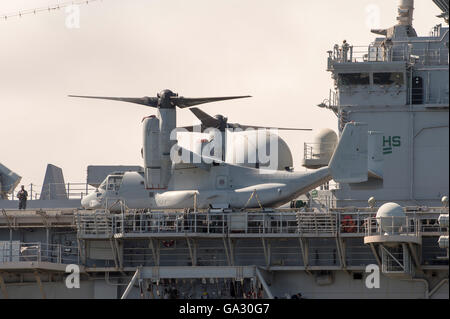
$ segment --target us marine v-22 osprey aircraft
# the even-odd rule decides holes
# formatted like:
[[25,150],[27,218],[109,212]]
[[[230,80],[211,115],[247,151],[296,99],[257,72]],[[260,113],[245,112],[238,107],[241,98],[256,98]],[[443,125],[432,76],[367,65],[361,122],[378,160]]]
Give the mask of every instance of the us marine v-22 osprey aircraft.
[[[85,197],[80,204],[87,209],[108,208],[112,210],[119,210],[119,202],[131,209],[205,208],[214,207],[220,208],[265,207],[277,207],[292,200],[334,178],[337,182],[356,183],[368,180],[368,138],[367,125],[362,123],[347,123],[328,167],[309,172],[280,171],[246,167],[226,163],[215,158],[198,155],[177,146],[175,141],[170,139],[170,132],[176,128],[176,107],[188,107],[199,104],[224,100],[247,97],[247,96],[210,98],[188,98],[180,97],[169,90],[164,90],[155,97],[133,98],[122,98],[75,96],[80,97],[107,99],[141,104],[158,108],[158,116],[148,116],[143,123],[143,146],[144,172],[127,172],[109,175],[96,191]],[[193,159],[200,156],[200,162]]]

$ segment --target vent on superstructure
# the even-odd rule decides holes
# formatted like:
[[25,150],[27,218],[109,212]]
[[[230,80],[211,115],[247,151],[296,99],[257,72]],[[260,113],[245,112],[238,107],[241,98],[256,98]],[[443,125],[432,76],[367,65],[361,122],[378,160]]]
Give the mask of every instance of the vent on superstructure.
[[356,280],[362,280],[363,278],[363,273],[359,272],[355,272],[357,273],[353,273],[353,279]]

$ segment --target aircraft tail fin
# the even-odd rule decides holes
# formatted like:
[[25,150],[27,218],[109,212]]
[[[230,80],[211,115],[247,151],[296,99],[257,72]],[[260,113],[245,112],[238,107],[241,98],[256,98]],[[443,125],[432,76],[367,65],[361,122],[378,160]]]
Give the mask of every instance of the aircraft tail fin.
[[382,140],[383,132],[373,131],[367,131],[368,125],[364,123],[351,122],[347,123],[329,164],[329,171],[335,181],[343,183],[358,183],[368,181],[369,177],[383,180],[383,167]]
[[356,183],[363,182],[368,180],[368,125],[364,123],[351,122],[346,124],[341,137],[332,157],[329,166],[329,170],[334,180],[343,183]]

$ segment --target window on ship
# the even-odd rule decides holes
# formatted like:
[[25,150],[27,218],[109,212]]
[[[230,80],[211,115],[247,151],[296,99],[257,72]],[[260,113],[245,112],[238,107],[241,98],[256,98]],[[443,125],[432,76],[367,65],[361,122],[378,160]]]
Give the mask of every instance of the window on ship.
[[376,85],[390,85],[394,84],[396,85],[400,85],[400,86],[404,84],[403,73],[399,72],[384,72],[380,73],[373,73],[373,83]]
[[370,84],[370,80],[369,73],[343,73],[339,74],[339,84],[342,85],[368,85]]

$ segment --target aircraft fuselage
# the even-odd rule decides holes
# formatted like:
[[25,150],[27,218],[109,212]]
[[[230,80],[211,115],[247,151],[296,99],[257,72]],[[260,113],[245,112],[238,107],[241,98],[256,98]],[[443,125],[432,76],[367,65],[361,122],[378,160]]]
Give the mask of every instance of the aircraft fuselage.
[[96,193],[92,193],[83,199],[82,206],[91,209],[105,207],[112,209],[119,209],[118,201],[122,201],[130,209],[146,208],[153,209],[188,208],[229,207],[237,208],[248,207],[277,207],[288,202],[330,180],[331,176],[327,167],[311,172],[304,173],[284,171],[273,171],[237,166],[224,163],[210,166],[209,170],[196,167],[180,168],[174,168],[168,189],[162,189],[146,188],[143,174],[136,172],[127,172],[115,179],[108,177]]

